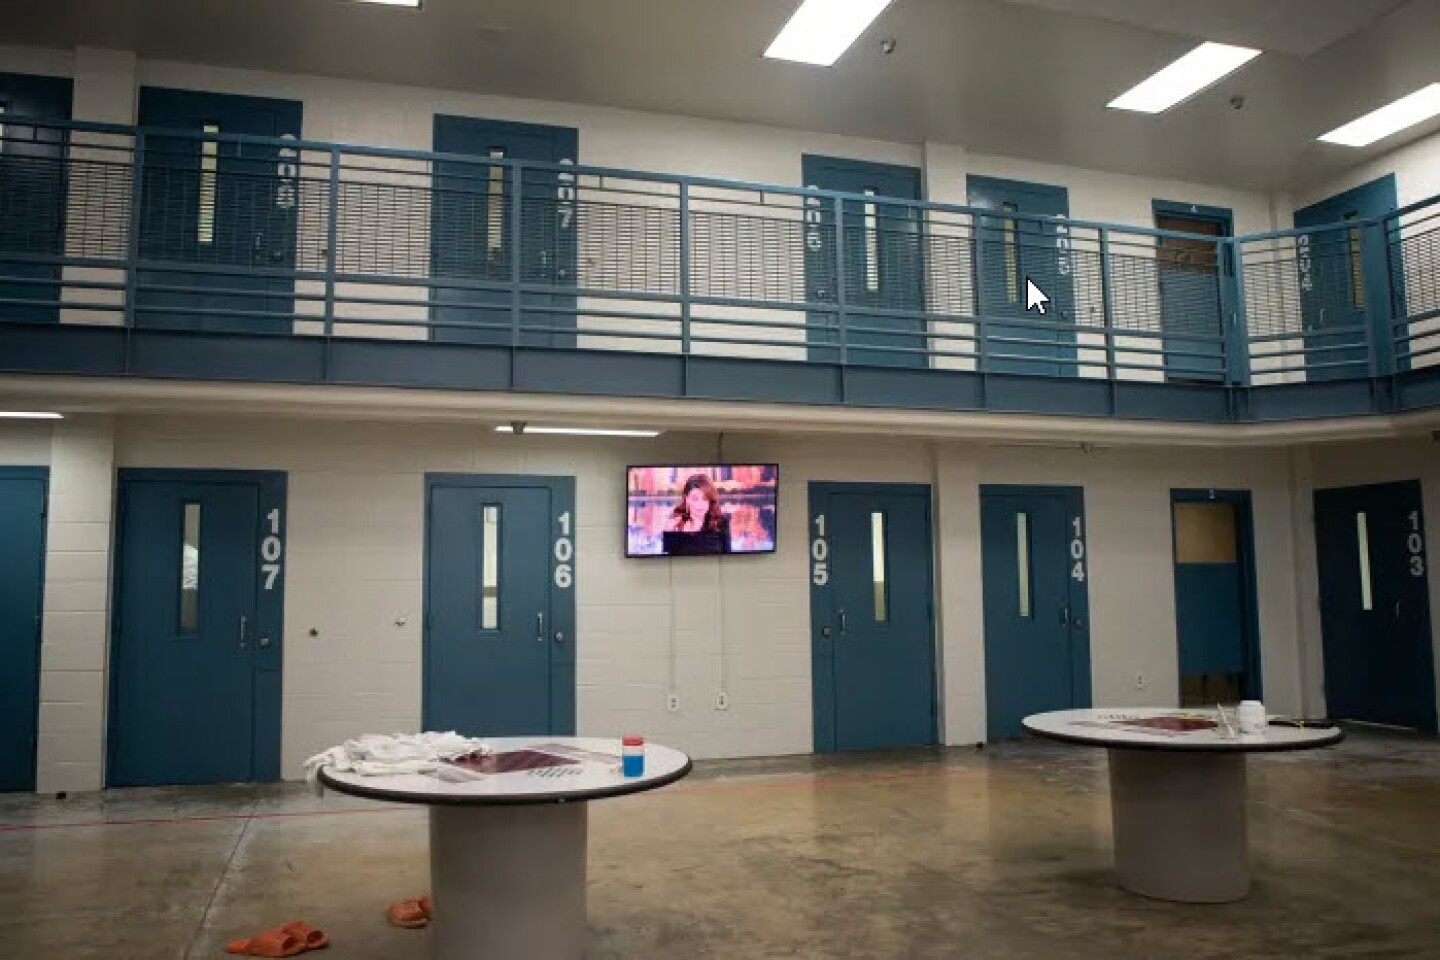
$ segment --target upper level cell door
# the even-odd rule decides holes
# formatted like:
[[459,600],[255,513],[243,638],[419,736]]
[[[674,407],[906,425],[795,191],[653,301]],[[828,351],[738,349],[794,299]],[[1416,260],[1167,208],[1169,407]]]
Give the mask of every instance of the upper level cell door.
[[[307,190],[312,190],[301,175],[299,150],[277,142],[301,137],[302,105],[297,101],[142,86],[139,98],[140,126],[187,131],[195,136],[145,135],[138,224],[140,256],[147,268],[138,275],[136,323],[147,327],[253,333],[290,333],[295,309],[293,271],[297,265],[297,227]],[[227,133],[268,139],[266,143],[217,139]],[[315,235],[316,248],[325,246],[323,235]]]
[[[921,172],[915,168],[806,154],[801,160],[805,187],[848,194],[848,198],[814,196],[805,198],[805,258],[807,301],[833,305],[833,310],[812,310],[808,316],[811,359],[834,363],[841,359],[840,311],[843,305],[845,362],[866,365],[918,367],[928,366],[924,287],[924,242],[919,208],[903,204],[887,203],[887,199],[922,201]],[[838,275],[835,250],[842,258]]]

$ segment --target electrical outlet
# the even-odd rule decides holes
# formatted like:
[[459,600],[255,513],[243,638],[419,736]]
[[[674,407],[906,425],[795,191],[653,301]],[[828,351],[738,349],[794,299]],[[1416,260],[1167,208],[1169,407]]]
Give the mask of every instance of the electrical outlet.
[[729,704],[729,698],[727,693],[722,690],[716,694],[715,710],[722,711],[728,710]]
[[667,698],[667,711],[671,713],[676,713],[679,709],[679,698],[677,693],[670,693]]
[[1137,673],[1136,675],[1135,686],[1137,690],[1144,690],[1146,683],[1146,679],[1144,673]]

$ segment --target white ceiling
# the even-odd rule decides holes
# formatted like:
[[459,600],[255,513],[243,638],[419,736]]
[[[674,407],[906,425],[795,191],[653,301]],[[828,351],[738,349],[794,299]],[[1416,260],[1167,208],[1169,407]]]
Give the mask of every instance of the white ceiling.
[[1008,0],[1014,3],[1100,18],[1153,30],[1231,43],[1306,57],[1365,26],[1376,18],[1402,5],[1405,0],[1184,0]]
[[[762,60],[759,55],[794,8],[795,0],[429,0],[417,11],[331,0],[6,0],[6,42],[66,46],[89,44],[135,49],[144,58],[184,60],[626,107],[911,142],[930,140],[963,145],[975,153],[1007,155],[1104,169],[1260,188],[1300,188],[1392,146],[1357,152],[1313,143],[1316,135],[1436,78],[1433,53],[1440,40],[1440,2],[1420,0],[897,0],[861,42],[830,70]],[[1107,111],[1103,104],[1205,37],[1273,50],[1203,95],[1156,118]],[[882,36],[899,41],[890,57],[878,49]],[[1236,93],[1247,99],[1241,112],[1227,104]]]

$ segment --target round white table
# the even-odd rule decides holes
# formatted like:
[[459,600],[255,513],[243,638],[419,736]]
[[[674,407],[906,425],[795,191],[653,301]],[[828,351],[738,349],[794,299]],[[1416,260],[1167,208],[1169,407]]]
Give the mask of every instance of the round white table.
[[[619,771],[621,744],[617,739],[557,737],[486,738],[496,755],[526,750],[547,753],[546,744],[572,759],[595,755],[578,763],[489,774],[464,782],[449,782],[425,773],[370,778],[322,767],[318,778],[328,788],[365,798],[426,805],[430,808],[431,895],[434,905],[432,956],[440,960],[580,960],[584,953],[586,915],[587,801],[638,793],[674,783],[691,772],[691,758],[679,751],[652,743],[646,745],[644,775],[626,779]],[[598,755],[614,755],[613,764]]]
[[1023,727],[1038,736],[1074,744],[1108,748],[1115,867],[1120,883],[1128,890],[1151,898],[1193,903],[1221,903],[1243,899],[1249,891],[1245,802],[1248,753],[1308,749],[1334,745],[1344,737],[1336,727],[1306,728],[1270,724],[1262,734],[1227,736],[1222,726],[1178,731],[1144,724],[1183,725],[1158,718],[1190,718],[1217,723],[1216,711],[1164,708],[1064,710],[1025,717]]

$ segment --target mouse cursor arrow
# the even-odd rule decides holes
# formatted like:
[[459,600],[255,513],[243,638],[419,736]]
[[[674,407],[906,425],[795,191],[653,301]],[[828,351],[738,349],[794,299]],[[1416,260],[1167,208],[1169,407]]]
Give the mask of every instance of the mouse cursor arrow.
[[1052,299],[1042,291],[1028,276],[1026,282],[1026,311],[1037,310],[1042,315],[1046,315],[1046,304]]

